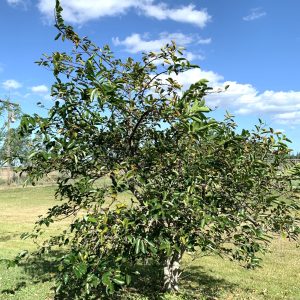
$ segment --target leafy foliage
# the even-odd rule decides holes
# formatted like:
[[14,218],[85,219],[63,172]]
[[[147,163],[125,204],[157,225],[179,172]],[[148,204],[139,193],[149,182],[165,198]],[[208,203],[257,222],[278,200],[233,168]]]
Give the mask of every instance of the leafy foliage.
[[[18,128],[11,128],[5,137],[2,146],[0,150],[0,161],[3,163],[10,161],[10,166],[21,166],[19,165],[25,166],[28,162],[31,151],[33,151],[33,140],[28,136],[20,136]],[[8,147],[10,148],[10,152],[8,156],[7,152]]]
[[[4,118],[0,128],[0,164],[2,165],[8,162],[10,166],[17,162],[19,162],[25,158],[24,154],[24,147],[26,143],[18,134],[18,130],[10,127],[12,122],[13,124],[16,120],[20,120],[22,114],[19,105],[11,102],[8,98],[7,100],[0,100],[0,115]],[[20,153],[20,159],[17,159],[17,157]]]
[[[21,111],[19,105],[11,102],[9,98],[5,100],[0,100],[0,116],[5,117],[5,114],[9,114],[7,113],[10,112],[10,121],[14,121],[16,119],[20,119],[21,115]],[[0,140],[2,141],[7,133],[7,126],[8,116],[1,122],[0,133]]]
[[[293,181],[300,173],[296,168],[293,174],[286,172],[285,161],[289,152],[284,135],[265,128],[261,122],[253,131],[244,130],[238,134],[234,120],[228,114],[223,122],[218,122],[207,115],[211,110],[205,105],[204,97],[211,89],[205,80],[197,82],[184,91],[175,76],[195,67],[186,60],[174,42],[167,45],[158,53],[144,54],[141,61],[137,62],[130,58],[124,61],[114,58],[108,46],[101,49],[95,45],[86,37],[80,38],[71,27],[65,25],[61,16],[62,9],[58,0],[56,6],[58,35],[56,39],[69,40],[75,45],[71,54],[57,52],[43,58],[39,64],[53,70],[55,81],[52,87],[52,96],[57,98],[46,119],[36,115],[23,118],[21,126],[24,133],[35,133],[41,136],[40,149],[31,158],[31,163],[26,169],[34,182],[50,171],[59,171],[57,195],[62,199],[62,203],[49,209],[48,214],[39,220],[31,236],[38,238],[42,228],[60,219],[75,216],[65,232],[48,240],[40,247],[38,254],[42,254],[58,246],[67,252],[58,259],[60,272],[56,276],[56,299],[98,299],[101,293],[110,294],[121,288],[130,285],[137,275],[136,268],[140,263],[161,265],[162,289],[177,290],[180,273],[180,261],[184,252],[211,252],[237,260],[247,267],[256,267],[259,263],[258,253],[263,252],[271,237],[269,232],[284,232],[291,238],[296,238],[299,231],[298,207]],[[130,203],[120,203],[117,196],[125,192],[129,194]],[[98,183],[104,178],[110,178],[110,184],[105,186]]]

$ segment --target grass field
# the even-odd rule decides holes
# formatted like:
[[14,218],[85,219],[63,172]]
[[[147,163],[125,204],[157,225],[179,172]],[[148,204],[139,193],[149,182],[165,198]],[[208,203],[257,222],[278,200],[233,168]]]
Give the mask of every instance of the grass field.
[[[182,290],[180,296],[168,295],[163,297],[153,293],[154,287],[146,288],[144,295],[127,294],[124,299],[167,299],[171,300],[188,299],[259,299],[281,299],[300,300],[300,251],[296,244],[279,237],[271,244],[271,252],[264,257],[264,262],[261,268],[253,271],[245,270],[233,263],[224,261],[217,257],[204,257],[193,261],[187,254],[184,258],[185,271],[182,276]],[[33,250],[34,246],[30,240],[20,240],[19,235],[31,229],[38,215],[43,214],[51,205],[55,204],[53,187],[38,187],[34,188],[0,189],[0,259],[7,258],[12,258],[22,249]],[[19,300],[51,300],[53,297],[50,289],[53,283],[48,281],[51,268],[48,262],[35,262],[35,264],[26,264],[21,267],[12,268],[7,270],[4,264],[0,264],[0,300],[14,299]],[[61,225],[56,224],[51,230],[56,231]]]

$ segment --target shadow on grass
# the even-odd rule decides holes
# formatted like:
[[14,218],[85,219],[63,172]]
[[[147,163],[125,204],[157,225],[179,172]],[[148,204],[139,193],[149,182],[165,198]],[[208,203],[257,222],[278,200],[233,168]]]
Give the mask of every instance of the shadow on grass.
[[[189,269],[182,273],[182,278],[180,282],[180,290],[178,299],[193,300],[213,300],[218,299],[224,291],[233,291],[237,286],[223,279],[216,278],[207,274],[203,268],[199,267],[190,267]],[[151,266],[147,265],[137,267],[136,270],[139,271],[140,275],[136,276],[134,282],[131,287],[123,291],[123,295],[120,295],[113,298],[109,297],[104,299],[116,299],[114,300],[123,299],[137,299],[133,297],[138,297],[138,299],[145,299],[154,300],[163,299],[163,292],[161,283],[162,273],[162,268],[158,266]]]
[[13,233],[7,232],[9,233],[4,233],[0,235],[0,242],[5,242],[13,239],[20,236],[20,234],[18,233]]
[[15,294],[24,288],[29,284],[35,284],[47,282],[51,281],[53,278],[55,273],[58,272],[57,268],[57,264],[54,263],[55,258],[62,254],[58,251],[54,251],[45,257],[40,257],[34,256],[30,257],[25,260],[18,263],[17,266],[23,270],[25,274],[19,277],[19,282],[13,288],[0,290],[0,294]]
[[[191,300],[199,299],[197,300],[211,300],[218,299],[221,295],[221,293],[234,290],[237,286],[223,279],[216,278],[207,274],[203,268],[196,266],[198,267],[190,267],[183,272],[180,284],[181,291],[179,292],[180,299]],[[162,274],[162,268],[157,265],[139,265],[134,268],[132,272],[138,272],[140,275],[132,275],[132,285],[118,292],[115,297],[102,295],[101,299],[119,300],[132,299],[146,299],[153,300],[162,299],[163,294],[161,282]],[[46,257],[33,257],[28,259],[20,264],[19,265],[25,272],[28,277],[28,282],[35,284],[43,282],[48,282],[52,280],[56,272],[58,272],[57,266],[54,262],[56,257],[61,256],[62,252],[58,251],[55,251]],[[0,290],[0,293],[5,294],[14,294],[26,286],[26,281],[21,281],[12,289]]]
[[50,281],[53,279],[54,274],[58,272],[58,265],[55,261],[57,258],[62,256],[63,252],[61,251],[50,251],[52,252],[47,255],[39,256],[34,256],[30,257],[25,261],[20,263],[19,266],[22,267],[26,274],[28,275],[32,278],[34,283]]
[[24,281],[20,281],[22,282],[17,283],[15,287],[16,288],[10,289],[5,289],[1,291],[1,294],[14,294],[19,291],[23,288],[26,287],[26,282]]
[[181,286],[187,299],[203,299],[210,300],[219,299],[222,293],[232,291],[237,288],[237,285],[227,281],[224,279],[217,278],[213,276],[207,274],[207,272],[203,267],[198,266],[196,267],[189,267],[184,273],[183,271],[182,277]]

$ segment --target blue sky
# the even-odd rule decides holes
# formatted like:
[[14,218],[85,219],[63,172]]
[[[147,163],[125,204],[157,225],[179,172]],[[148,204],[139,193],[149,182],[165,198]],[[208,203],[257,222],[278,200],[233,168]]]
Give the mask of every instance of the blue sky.
[[[138,57],[141,51],[156,50],[166,42],[172,39],[187,49],[186,56],[195,63],[201,65],[201,70],[192,71],[177,79],[185,86],[202,78],[207,78],[215,89],[230,85],[228,92],[212,95],[207,100],[208,105],[216,107],[215,116],[220,119],[226,110],[235,115],[240,128],[251,128],[261,118],[266,121],[267,125],[279,130],[283,130],[293,142],[292,148],[300,152],[300,139],[298,133],[300,126],[300,22],[299,14],[300,8],[300,0],[250,0],[246,1],[236,0],[197,0],[191,1],[171,0],[62,0],[65,20],[74,26],[80,35],[86,35],[100,45],[110,44],[117,57]],[[49,108],[52,102],[49,92],[53,78],[50,72],[34,64],[43,54],[69,47],[54,40],[56,33],[53,22],[55,0],[0,0],[0,99],[10,95],[11,100],[20,103],[24,112],[30,113],[40,111],[35,104],[40,100]]]

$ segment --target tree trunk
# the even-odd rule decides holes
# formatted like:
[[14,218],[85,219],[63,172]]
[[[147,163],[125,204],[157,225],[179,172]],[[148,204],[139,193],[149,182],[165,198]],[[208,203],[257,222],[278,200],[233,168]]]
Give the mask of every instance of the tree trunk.
[[165,260],[163,271],[164,271],[164,290],[167,291],[171,292],[172,291],[176,291],[176,293],[179,289],[179,278],[181,273],[180,270],[180,264],[182,256],[182,254],[177,253],[170,257]]

